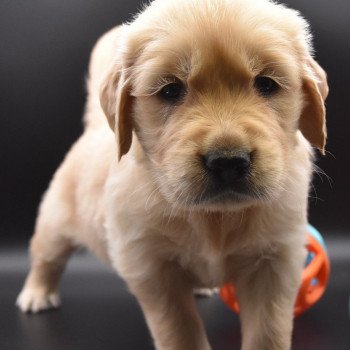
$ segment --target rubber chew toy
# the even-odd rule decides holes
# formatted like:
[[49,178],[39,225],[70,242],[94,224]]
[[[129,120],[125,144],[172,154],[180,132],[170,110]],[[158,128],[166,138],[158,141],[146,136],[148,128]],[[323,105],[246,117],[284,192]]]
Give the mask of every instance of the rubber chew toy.
[[[294,315],[298,316],[315,304],[322,296],[327,286],[330,272],[330,263],[325,244],[321,235],[313,226],[309,225],[308,227],[306,247],[308,251],[304,270],[302,274],[302,281],[295,305],[294,310]],[[234,312],[239,313],[239,307],[235,292],[234,286],[231,284],[225,284],[220,290],[220,295],[222,299]]]

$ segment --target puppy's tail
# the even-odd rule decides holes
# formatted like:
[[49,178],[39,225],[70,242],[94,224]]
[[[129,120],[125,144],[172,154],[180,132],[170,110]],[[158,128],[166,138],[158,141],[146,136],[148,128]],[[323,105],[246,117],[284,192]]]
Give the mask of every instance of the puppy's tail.
[[103,125],[108,126],[107,120],[102,109],[100,104],[99,93],[101,82],[113,61],[115,50],[117,44],[118,34],[120,27],[115,27],[106,33],[98,40],[93,49],[90,59],[87,83],[87,101],[84,116],[84,124],[86,128],[96,128]]

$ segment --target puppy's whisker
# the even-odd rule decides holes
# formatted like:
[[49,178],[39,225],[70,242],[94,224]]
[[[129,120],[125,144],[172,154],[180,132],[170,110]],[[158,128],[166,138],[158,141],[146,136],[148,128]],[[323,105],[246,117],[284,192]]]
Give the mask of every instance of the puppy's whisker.
[[318,196],[315,186],[314,187],[313,183],[311,183],[311,186],[315,195],[316,196],[311,196],[309,193],[308,198],[313,199],[315,199],[316,202],[315,203],[316,205],[318,201],[324,202],[324,200],[322,198],[318,197]]
[[314,171],[318,176],[323,183],[323,178],[322,176],[326,177],[331,188],[332,188],[333,183],[333,179],[325,173],[325,171],[315,164],[313,166]]
[[144,207],[146,212],[150,212],[149,211],[148,205],[151,199],[152,195],[154,195],[159,191],[160,187],[161,186],[157,186],[149,195],[145,203],[145,206]]
[[133,197],[135,195],[140,191],[145,188],[151,185],[153,185],[153,180],[149,180],[151,181],[147,181],[143,184],[137,187],[136,188],[132,193],[131,193],[129,198]]
[[325,152],[326,154],[332,156],[336,161],[336,156],[334,154],[327,150],[325,150]]
[[243,223],[244,217],[246,210],[242,210],[240,220],[238,228],[239,227],[240,229]]

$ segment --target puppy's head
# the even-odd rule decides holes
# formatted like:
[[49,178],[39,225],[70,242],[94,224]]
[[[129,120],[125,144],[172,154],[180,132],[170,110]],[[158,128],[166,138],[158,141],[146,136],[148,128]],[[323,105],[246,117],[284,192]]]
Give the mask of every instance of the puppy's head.
[[326,136],[324,102],[328,92],[325,73],[311,57],[310,37],[307,24],[296,12],[266,0],[179,0],[175,2],[168,0],[156,0],[130,25],[124,28],[123,38],[117,53],[117,62],[108,75],[101,89],[101,103],[111,127],[116,132],[120,158],[127,153],[131,145],[134,130],[148,160],[161,192],[173,204],[188,207],[202,207],[213,209],[251,205],[257,201],[270,199],[278,196],[288,175],[287,168],[296,145],[299,130],[312,145],[324,152]]

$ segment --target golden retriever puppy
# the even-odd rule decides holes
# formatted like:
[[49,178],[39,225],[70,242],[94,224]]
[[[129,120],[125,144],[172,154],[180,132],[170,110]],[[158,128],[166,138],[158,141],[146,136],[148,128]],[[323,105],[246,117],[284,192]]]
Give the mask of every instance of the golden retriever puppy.
[[239,302],[242,328],[242,350],[286,350],[291,348],[293,309],[304,263],[309,184],[312,172],[312,145],[324,153],[326,136],[324,103],[328,90],[325,73],[313,59],[308,24],[297,12],[267,0],[154,0],[132,23],[114,29],[101,38],[92,54],[84,133],[72,148],[55,175],[41,204],[31,248],[32,268],[16,303],[25,312],[35,312],[59,306],[58,283],[67,259],[75,248],[82,245],[88,247],[117,270],[139,302],[158,350],[209,350],[210,346],[193,297],[193,288],[213,288],[233,281]]

